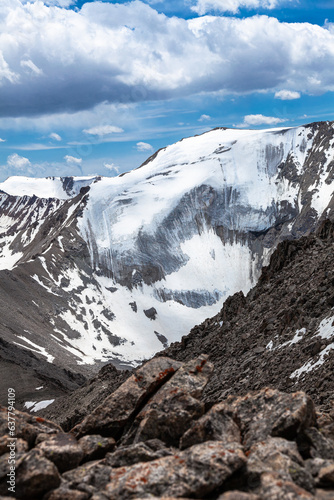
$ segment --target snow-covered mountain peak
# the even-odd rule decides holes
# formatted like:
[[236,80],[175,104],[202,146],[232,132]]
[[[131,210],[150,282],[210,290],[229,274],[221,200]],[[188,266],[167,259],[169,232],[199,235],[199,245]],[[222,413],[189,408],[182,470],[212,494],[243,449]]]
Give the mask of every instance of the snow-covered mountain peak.
[[13,176],[6,179],[4,182],[0,183],[0,190],[10,195],[17,196],[35,196],[39,198],[52,198],[64,200],[71,198],[79,194],[81,188],[88,186],[100,179],[98,176],[74,177],[57,177],[37,178],[17,176]]
[[[249,130],[216,129],[201,135],[184,139],[155,153],[140,168],[116,177],[29,179],[10,178],[0,185],[0,257],[0,266],[27,280],[36,305],[43,299],[43,311],[31,305],[31,318],[42,316],[43,330],[32,339],[25,331],[39,331],[35,323],[18,330],[21,346],[29,347],[29,340],[42,347],[57,363],[84,366],[111,360],[134,364],[184,335],[196,324],[218,312],[228,296],[240,290],[247,292],[256,282],[263,266],[279,241],[300,236],[313,230],[321,217],[333,216],[334,142],[333,124],[325,122],[287,129]],[[45,338],[46,328],[50,333],[47,344]]]

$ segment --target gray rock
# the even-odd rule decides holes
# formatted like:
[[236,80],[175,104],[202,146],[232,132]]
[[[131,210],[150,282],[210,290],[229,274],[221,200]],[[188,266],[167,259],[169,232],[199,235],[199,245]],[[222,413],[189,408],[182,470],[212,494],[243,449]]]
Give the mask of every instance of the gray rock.
[[332,465],[327,465],[326,467],[322,467],[319,472],[318,477],[318,484],[321,486],[330,487],[334,487],[334,463],[330,464]]
[[229,413],[224,403],[220,403],[212,407],[207,414],[206,414],[197,421],[193,422],[190,428],[185,432],[180,441],[180,448],[183,449],[191,446],[200,443],[210,440],[217,440],[225,443],[234,442],[240,442],[241,438],[239,428]]
[[83,422],[74,427],[73,432],[75,435],[80,437],[86,434],[101,434],[116,438],[122,433],[124,427],[139,408],[158,388],[180,368],[181,363],[162,357],[153,359],[140,368],[129,378],[93,412],[85,418]]
[[110,475],[112,468],[99,461],[93,461],[81,465],[75,469],[65,472],[62,476],[64,480],[68,482],[70,488],[76,489],[80,487],[82,489],[83,486],[92,486],[98,490],[103,490],[106,485],[109,481]]
[[60,483],[60,477],[57,468],[51,461],[44,457],[42,451],[37,449],[33,449],[28,453],[17,463],[16,492],[16,498],[27,500],[28,499],[35,500],[49,491],[58,487]]
[[240,491],[234,490],[236,491],[229,491],[223,494],[218,497],[218,500],[261,500],[259,496],[255,494]]
[[5,435],[0,437],[0,456],[4,454],[9,452],[10,447],[13,443],[14,441],[15,445],[15,452],[18,453],[24,453],[28,451],[28,442],[20,438],[13,440],[14,439],[7,434]]
[[154,438],[160,439],[169,445],[177,446],[185,428],[191,425],[192,421],[197,419],[203,415],[204,411],[204,404],[198,400],[212,372],[213,365],[207,361],[207,356],[201,354],[198,358],[187,363],[179,369],[177,373],[153,396],[145,407],[137,416],[130,430],[123,440],[127,444],[132,442],[136,443]]
[[61,433],[57,433],[52,439],[44,441],[37,445],[37,449],[41,450],[46,457],[55,464],[60,472],[63,472],[74,468],[79,465],[84,455],[85,454],[75,438],[69,434]]
[[87,461],[96,460],[104,457],[107,453],[112,451],[115,447],[115,440],[112,438],[107,438],[100,435],[88,435],[83,437],[79,440],[79,444],[83,451],[84,455],[83,461]]
[[264,473],[261,478],[261,488],[259,492],[258,491],[261,500],[309,500],[314,499],[313,495],[302,488],[298,486],[292,482],[288,481],[283,481],[277,474],[273,473]]
[[326,438],[316,427],[312,427],[305,430],[304,434],[309,442],[310,444],[310,454],[313,458],[334,459],[334,443],[332,439]]
[[235,472],[245,464],[246,458],[239,443],[231,443],[227,448],[222,442],[206,442],[192,447],[175,455],[144,463],[139,463],[130,467],[124,467],[112,470],[109,483],[106,487],[108,499],[113,500],[126,500],[138,497],[143,498],[152,496],[163,497],[184,497],[188,496],[199,498],[208,495],[219,487]]
[[[15,437],[20,438],[26,441],[30,447],[34,445],[37,435],[41,433],[51,434],[55,434],[63,430],[58,425],[43,418],[39,417],[35,417],[29,414],[15,410]],[[8,419],[7,415],[8,411],[7,408],[0,407],[0,435],[5,436],[8,431]]]
[[255,443],[263,440],[270,436],[284,437],[290,439],[296,438],[299,432],[314,425],[316,420],[315,410],[312,400],[303,392],[299,392],[291,394],[286,394],[273,389],[266,388],[254,394],[238,397],[233,395],[226,400],[226,405],[234,411],[234,418],[238,419],[243,437],[244,444],[248,448]]
[[90,497],[91,499],[91,495],[87,493],[77,490],[69,489],[65,487],[60,487],[47,494],[43,497],[43,500],[89,500]]
[[133,465],[139,462],[148,462],[167,456],[174,454],[175,450],[166,448],[162,442],[156,439],[146,441],[128,446],[122,446],[112,453],[108,453],[105,458],[105,464],[114,468]]
[[305,469],[303,460],[299,453],[296,442],[288,441],[282,438],[273,438],[269,437],[266,441],[262,441],[257,443],[252,446],[249,452],[247,464],[247,475],[249,480],[254,484],[261,482],[261,478],[264,473],[275,473],[278,478],[284,481],[293,482],[307,490],[313,492],[314,486],[314,481],[312,476],[309,471]]

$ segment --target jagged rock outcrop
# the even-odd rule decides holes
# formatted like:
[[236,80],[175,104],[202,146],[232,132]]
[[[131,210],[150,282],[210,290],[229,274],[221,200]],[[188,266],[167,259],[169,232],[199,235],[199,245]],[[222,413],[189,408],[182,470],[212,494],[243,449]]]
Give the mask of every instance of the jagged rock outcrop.
[[[15,498],[27,500],[132,500],[142,498],[191,498],[217,500],[298,500],[302,499],[327,500],[334,496],[334,412],[322,415],[316,413],[312,400],[303,392],[287,394],[269,388],[242,396],[231,396],[222,402],[204,406],[200,401],[203,390],[210,378],[213,366],[204,354],[186,363],[177,362],[167,358],[155,358],[140,368],[112,394],[88,417],[66,434],[56,425],[39,417],[17,412],[18,430]],[[12,440],[7,434],[7,415],[4,407],[0,414],[0,427],[4,435],[0,444],[0,495],[8,496],[6,477],[8,462],[6,442]],[[171,413],[170,431],[166,432],[168,407]],[[109,420],[101,427],[101,415],[109,415]],[[174,395],[182,394],[175,407]],[[97,434],[97,430],[103,430],[104,436]]]

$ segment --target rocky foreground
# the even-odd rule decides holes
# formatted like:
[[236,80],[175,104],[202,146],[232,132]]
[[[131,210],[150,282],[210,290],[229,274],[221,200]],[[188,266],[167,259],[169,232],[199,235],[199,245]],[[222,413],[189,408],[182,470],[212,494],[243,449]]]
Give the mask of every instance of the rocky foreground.
[[[16,485],[15,497],[21,499],[66,500],[121,500],[140,498],[186,498],[232,500],[278,500],[311,499],[328,500],[334,498],[334,411],[323,414],[317,413],[311,398],[303,392],[288,394],[268,388],[242,396],[231,396],[216,404],[205,403],[200,399],[213,371],[213,365],[204,354],[195,359],[184,363],[165,357],[156,357],[138,369],[119,387],[67,434],[53,422],[16,411]],[[8,494],[7,483],[9,448],[12,438],[8,435],[7,408],[2,408],[0,415],[0,494],[4,500]]]

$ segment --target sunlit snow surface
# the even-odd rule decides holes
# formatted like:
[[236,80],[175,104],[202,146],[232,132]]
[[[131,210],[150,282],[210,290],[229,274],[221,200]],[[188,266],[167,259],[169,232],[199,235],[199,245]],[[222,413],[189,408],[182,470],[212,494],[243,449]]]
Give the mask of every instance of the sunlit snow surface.
[[69,187],[67,192],[62,178],[53,177],[43,178],[36,178],[16,176],[12,176],[0,184],[0,190],[10,195],[19,196],[36,196],[40,198],[52,198],[63,199],[63,200],[71,198],[79,193],[82,187],[88,186],[96,180],[96,176],[75,177],[74,179],[73,186]]
[[[299,378],[302,374],[307,373],[311,371],[320,367],[325,361],[325,357],[330,351],[334,349],[334,343],[330,343],[324,348],[320,351],[318,359],[315,362],[312,358],[308,361],[301,367],[294,371],[290,376],[290,378]],[[334,337],[334,315],[321,321],[318,329],[314,337],[320,337],[323,339],[330,339]]]
[[47,407],[55,401],[56,400],[52,399],[50,400],[45,400],[38,402],[29,401],[25,402],[24,406],[25,408],[30,410],[30,412],[36,412]]

